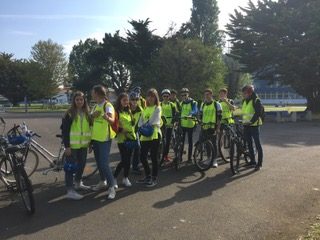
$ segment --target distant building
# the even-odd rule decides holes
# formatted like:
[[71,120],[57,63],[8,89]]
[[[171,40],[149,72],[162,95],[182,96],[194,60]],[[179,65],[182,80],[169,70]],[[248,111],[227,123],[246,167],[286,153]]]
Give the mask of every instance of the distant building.
[[277,83],[270,84],[270,82],[266,80],[254,80],[253,85],[254,83],[255,90],[264,105],[306,105],[307,103],[307,99],[298,94],[297,93],[292,87],[288,86],[284,86]]
[[1,95],[0,96],[0,106],[5,107],[12,107],[12,103],[5,97]]

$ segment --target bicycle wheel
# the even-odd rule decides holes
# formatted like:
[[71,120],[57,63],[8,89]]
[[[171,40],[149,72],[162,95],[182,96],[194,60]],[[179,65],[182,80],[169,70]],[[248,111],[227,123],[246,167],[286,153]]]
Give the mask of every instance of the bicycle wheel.
[[199,171],[206,171],[212,167],[213,161],[216,154],[213,146],[211,142],[212,141],[207,140],[202,142],[197,142],[195,145],[194,156],[194,160],[195,164]]
[[228,134],[226,130],[222,130],[219,135],[219,139],[218,143],[219,153],[221,157],[226,163],[230,162],[230,135]]
[[24,168],[18,167],[17,168],[15,174],[16,181],[17,185],[17,188],[21,196],[24,206],[26,209],[28,214],[33,214],[35,211],[35,203],[33,194],[33,190],[31,182],[28,177],[26,172],[25,172]]
[[23,157],[23,155],[27,154],[24,161],[24,168],[29,178],[34,172],[35,172],[38,166],[39,162],[39,157],[37,153],[34,150],[30,149],[29,149],[26,154],[23,148],[21,151],[16,153],[17,157]]
[[183,144],[181,143],[177,143],[175,147],[175,155],[173,160],[173,164],[176,171],[178,171],[180,168],[182,160],[182,154]]
[[240,155],[238,150],[237,145],[234,141],[231,141],[230,146],[230,168],[233,175],[240,173],[239,172],[239,167]]
[[2,156],[0,160],[1,178],[7,187],[11,185],[16,182],[15,177],[13,173],[13,169],[12,164],[10,160],[5,157],[7,156]]

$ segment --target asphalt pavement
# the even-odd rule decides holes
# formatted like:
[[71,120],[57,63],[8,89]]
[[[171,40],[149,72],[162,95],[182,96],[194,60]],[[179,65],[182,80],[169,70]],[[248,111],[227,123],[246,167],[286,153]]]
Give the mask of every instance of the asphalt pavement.
[[[264,151],[264,168],[258,172],[249,169],[236,176],[232,176],[229,165],[221,162],[219,167],[200,174],[192,164],[186,164],[177,172],[171,168],[161,169],[159,183],[155,188],[148,189],[136,184],[129,188],[119,187],[115,201],[106,200],[106,193],[85,192],[86,197],[80,201],[65,200],[64,174],[52,172],[45,177],[42,173],[49,165],[42,157],[37,172],[31,177],[34,187],[34,194],[36,202],[36,213],[32,216],[27,216],[17,194],[7,193],[0,181],[0,239],[132,239],[136,240],[149,239],[191,239],[234,240],[243,239],[247,240],[272,239],[279,240],[284,239],[288,240],[297,239],[316,218],[320,211],[320,167],[319,163],[320,153],[320,123],[310,122],[300,123],[267,123],[262,127],[261,132]],[[24,120],[34,130],[42,136],[39,142],[53,152],[58,150],[60,142],[54,135],[58,133],[61,122],[60,115],[40,116],[24,118],[7,115],[7,128]],[[111,153],[112,167],[119,161],[117,147],[114,141]],[[98,182],[98,174],[89,179],[85,184],[92,185]],[[131,175],[133,184],[139,176]]]

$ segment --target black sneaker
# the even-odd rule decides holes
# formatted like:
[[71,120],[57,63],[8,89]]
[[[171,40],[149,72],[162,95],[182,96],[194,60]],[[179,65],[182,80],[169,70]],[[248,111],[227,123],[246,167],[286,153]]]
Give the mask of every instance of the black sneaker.
[[157,178],[156,177],[152,177],[152,179],[150,179],[150,181],[146,183],[146,187],[153,187],[157,185]]
[[136,183],[141,184],[147,184],[151,182],[152,180],[151,176],[148,176],[142,179],[137,180]]
[[250,161],[250,162],[246,164],[246,166],[251,167],[255,167],[256,166],[256,162],[254,161]]
[[141,175],[142,173],[142,172],[139,168],[135,168],[131,170],[132,173],[136,175]]
[[258,165],[256,166],[255,167],[255,171],[258,171],[262,169],[262,166]]

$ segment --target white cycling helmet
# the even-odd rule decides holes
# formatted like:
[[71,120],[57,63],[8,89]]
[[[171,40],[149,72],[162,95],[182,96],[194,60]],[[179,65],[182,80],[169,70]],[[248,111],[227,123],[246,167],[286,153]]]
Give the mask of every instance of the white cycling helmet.
[[170,95],[171,93],[169,89],[164,89],[163,91],[162,89],[161,96],[165,94],[166,94]]

